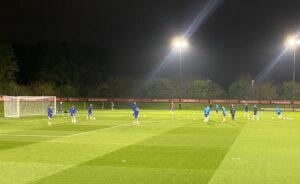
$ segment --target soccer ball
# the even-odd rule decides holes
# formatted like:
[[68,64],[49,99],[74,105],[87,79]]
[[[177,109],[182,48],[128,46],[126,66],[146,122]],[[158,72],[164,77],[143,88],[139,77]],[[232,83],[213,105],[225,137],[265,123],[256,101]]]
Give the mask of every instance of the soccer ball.
[[96,120],[95,116],[93,119],[94,120]]

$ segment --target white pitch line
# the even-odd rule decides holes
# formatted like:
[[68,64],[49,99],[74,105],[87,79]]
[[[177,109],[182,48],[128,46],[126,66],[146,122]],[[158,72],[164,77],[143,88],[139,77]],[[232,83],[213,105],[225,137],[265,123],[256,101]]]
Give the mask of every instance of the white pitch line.
[[98,129],[86,132],[83,132],[75,134],[64,136],[67,137],[71,137],[81,135],[90,133],[99,131],[111,129],[124,126],[127,125],[131,125],[128,123],[124,124],[122,124],[111,127],[104,128],[102,129]]
[[49,137],[60,138],[65,137],[67,136],[62,136],[48,135],[33,135],[19,134],[0,134],[0,136],[4,136],[19,137],[42,137],[51,138]]

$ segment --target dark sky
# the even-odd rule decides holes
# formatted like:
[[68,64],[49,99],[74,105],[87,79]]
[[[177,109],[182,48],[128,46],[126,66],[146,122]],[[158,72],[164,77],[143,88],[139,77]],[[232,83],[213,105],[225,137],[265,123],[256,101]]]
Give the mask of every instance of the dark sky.
[[[1,40],[9,41],[15,44],[32,45],[47,42],[63,42],[69,44],[88,45],[93,48],[93,52],[105,52],[105,57],[99,60],[99,66],[109,64],[111,73],[115,75],[135,77],[145,77],[158,66],[169,53],[172,37],[184,33],[196,16],[204,11],[203,7],[208,1],[198,0],[118,0],[12,0],[0,0],[0,36]],[[188,75],[194,75],[212,79],[224,86],[228,85],[242,73],[249,72],[254,78],[269,65],[284,48],[284,42],[287,35],[300,31],[300,0],[222,0],[217,7],[196,30],[189,39],[191,47],[183,53],[183,74]],[[264,79],[276,82],[292,79],[292,52],[287,52]],[[165,66],[165,70],[160,70],[159,76],[171,77],[178,74],[178,58],[175,58]],[[300,55],[297,69],[300,69]]]

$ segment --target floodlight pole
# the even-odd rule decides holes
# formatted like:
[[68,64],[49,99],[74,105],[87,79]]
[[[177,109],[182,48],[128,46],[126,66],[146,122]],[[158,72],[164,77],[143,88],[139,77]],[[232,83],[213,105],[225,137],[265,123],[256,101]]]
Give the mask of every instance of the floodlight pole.
[[182,104],[183,92],[182,94],[183,88],[182,90],[183,85],[181,84],[183,84],[182,79],[182,52],[185,47],[187,47],[187,41],[183,38],[178,38],[174,39],[173,45],[176,50],[176,52],[180,52],[176,54],[179,54],[179,93],[178,91],[179,99],[179,109],[182,109]]
[[180,74],[179,78],[180,82],[179,84],[180,86],[180,90],[179,88],[180,92],[179,107],[180,111],[182,108],[182,101],[181,103],[182,99],[182,71],[181,67],[182,59],[182,49],[183,48],[179,47],[179,76]]
[[181,68],[182,56],[182,48],[179,49],[180,65],[180,79],[182,78],[181,75],[181,70],[182,72]]
[[295,90],[296,86],[295,79],[295,71],[296,57],[296,45],[294,48],[294,56],[293,71],[293,83],[294,87],[293,85],[292,100],[292,111],[295,112],[295,102],[294,104],[295,100]]

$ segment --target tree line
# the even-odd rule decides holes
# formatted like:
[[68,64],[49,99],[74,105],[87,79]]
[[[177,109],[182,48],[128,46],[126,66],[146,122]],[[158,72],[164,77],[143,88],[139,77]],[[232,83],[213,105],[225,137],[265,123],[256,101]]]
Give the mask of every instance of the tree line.
[[[20,58],[11,43],[0,43],[0,94],[20,96],[33,95],[53,95],[63,97],[92,97],[115,98],[177,98],[212,99],[256,99],[273,100],[277,99],[286,100],[290,100],[294,90],[296,99],[300,99],[300,83],[294,83],[291,81],[287,81],[280,84],[274,84],[269,81],[259,84],[253,83],[252,78],[249,74],[244,74],[236,80],[226,89],[210,79],[204,79],[197,77],[185,77],[181,80],[176,79],[158,78],[145,80],[133,78],[115,77],[109,76],[103,67],[97,63],[100,61],[92,58],[81,57],[82,52],[88,52],[89,49],[75,48],[67,49],[62,45],[53,44],[38,46],[39,50],[38,54],[29,54],[24,56],[24,52],[20,52]],[[19,61],[18,58],[28,60],[27,62]],[[86,66],[86,60],[90,63]],[[25,53],[31,52],[27,50]]]

